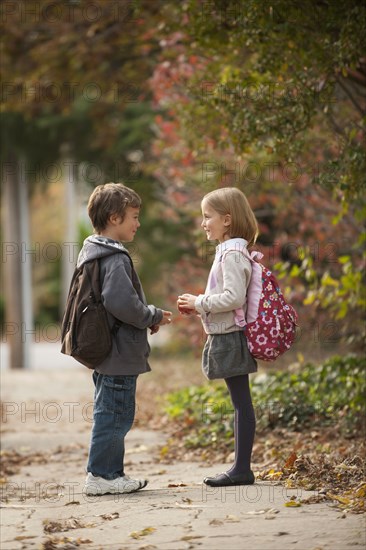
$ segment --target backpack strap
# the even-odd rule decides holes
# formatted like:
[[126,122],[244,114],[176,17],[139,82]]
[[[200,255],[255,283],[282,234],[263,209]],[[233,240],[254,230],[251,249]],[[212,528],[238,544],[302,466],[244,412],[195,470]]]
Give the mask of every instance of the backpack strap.
[[[95,304],[101,300],[101,294],[100,289],[97,285],[94,290],[93,285],[93,283],[91,271],[91,263],[93,262],[85,262],[84,266],[88,279],[90,286],[90,290],[91,288],[90,294]],[[98,262],[98,272],[100,272],[100,268],[99,259]]]
[[241,248],[228,248],[223,254],[221,258],[224,261],[226,254],[231,251],[239,252],[250,261],[252,268],[252,272],[250,280],[247,287],[246,314],[245,316],[243,307],[235,309],[235,322],[237,326],[243,327],[256,320],[262,291],[262,268],[259,262],[263,257],[263,254],[259,251],[255,251],[249,252],[246,247]]
[[257,262],[263,258],[263,253],[262,253],[259,251],[252,251],[250,254],[248,253],[250,260]]
[[[90,285],[91,291],[91,297],[95,303],[101,302],[101,292],[102,282],[100,276],[100,263],[102,258],[95,258],[95,259],[85,262],[84,267],[86,271]],[[131,265],[132,275],[131,280],[135,291],[139,294],[140,289],[137,283],[136,276],[132,260],[129,254],[122,250],[116,250],[115,253],[116,254],[122,253],[128,257]],[[91,269],[91,263],[95,260],[97,260],[98,265],[99,277],[99,286],[95,287],[95,291],[93,288]],[[122,326],[122,322],[115,318],[114,324],[111,330],[112,334],[116,334],[120,326]]]

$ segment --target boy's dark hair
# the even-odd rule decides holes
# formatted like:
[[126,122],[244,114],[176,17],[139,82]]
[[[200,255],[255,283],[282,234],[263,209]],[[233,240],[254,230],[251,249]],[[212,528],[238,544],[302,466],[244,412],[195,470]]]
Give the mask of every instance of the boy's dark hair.
[[88,207],[88,215],[96,232],[99,233],[106,228],[109,218],[114,214],[118,214],[123,221],[125,217],[127,207],[140,208],[142,203],[141,199],[137,193],[133,190],[120,183],[107,183],[96,187],[89,198]]

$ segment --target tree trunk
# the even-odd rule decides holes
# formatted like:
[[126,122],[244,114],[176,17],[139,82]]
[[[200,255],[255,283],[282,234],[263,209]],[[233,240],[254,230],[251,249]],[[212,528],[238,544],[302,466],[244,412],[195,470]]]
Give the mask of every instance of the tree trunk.
[[64,311],[70,284],[74,270],[76,261],[75,252],[75,248],[77,244],[77,205],[76,181],[73,179],[77,177],[73,168],[76,164],[68,157],[69,149],[65,144],[61,150],[64,162],[63,166],[67,168],[63,171],[64,195],[65,231],[64,235],[65,239],[63,248],[62,261],[62,269],[61,300],[60,309],[61,319]]
[[4,270],[4,294],[6,298],[5,313],[5,322],[3,340],[9,347],[9,368],[24,368],[29,366],[30,356],[29,352],[33,330],[32,313],[30,270],[30,260],[26,255],[26,250],[29,250],[28,225],[28,195],[26,182],[21,180],[18,160],[14,154],[9,154],[7,161],[2,166],[2,175],[4,198],[3,210],[4,226],[4,240],[2,258]]

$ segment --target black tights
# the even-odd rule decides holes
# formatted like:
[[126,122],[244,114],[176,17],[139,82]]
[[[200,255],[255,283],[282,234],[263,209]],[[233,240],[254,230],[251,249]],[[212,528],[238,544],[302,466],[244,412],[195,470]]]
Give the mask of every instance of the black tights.
[[237,475],[248,473],[250,469],[251,457],[256,425],[255,415],[251,397],[249,382],[249,375],[240,375],[225,379],[226,384],[230,393],[231,398],[234,409],[234,426],[235,448],[235,463],[227,473]]

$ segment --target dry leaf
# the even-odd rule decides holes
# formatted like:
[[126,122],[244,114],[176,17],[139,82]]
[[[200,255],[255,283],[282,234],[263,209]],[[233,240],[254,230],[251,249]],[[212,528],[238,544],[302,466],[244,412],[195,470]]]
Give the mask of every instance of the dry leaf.
[[293,451],[287,460],[284,466],[286,469],[290,469],[293,468],[294,464],[297,459],[298,458],[296,453],[294,452]]
[[62,532],[74,529],[85,528],[94,526],[94,524],[86,524],[82,522],[76,518],[72,517],[65,520],[59,521],[55,521],[43,520],[43,530],[47,533]]
[[301,507],[301,503],[297,502],[293,500],[291,500],[287,502],[284,505],[287,507]]
[[175,504],[176,507],[183,509],[202,509],[206,506],[201,505],[185,504],[180,503],[176,501]]
[[92,540],[88,539],[79,538],[75,539],[67,537],[49,537],[46,541],[42,543],[41,550],[55,550],[59,549],[66,550],[74,550],[80,547],[81,544],[89,544],[93,542]]
[[355,496],[359,498],[366,497],[366,483],[363,483],[355,492]]
[[137,531],[131,532],[129,536],[135,539],[138,539],[142,537],[152,533],[157,529],[153,527],[147,527],[139,531]]
[[115,513],[108,514],[104,514],[100,515],[100,517],[106,520],[111,520],[119,518],[119,513],[117,512],[113,512]]
[[281,471],[276,471],[272,469],[268,472],[268,473],[266,477],[271,480],[276,479],[281,479],[283,476],[283,472]]
[[219,526],[223,525],[223,521],[222,521],[218,519],[214,519],[209,522],[210,525],[215,525]]
[[349,505],[351,501],[351,499],[343,497],[338,495],[334,495],[334,494],[328,492],[327,495],[330,498],[334,500],[336,500],[342,504]]
[[254,515],[259,515],[267,513],[271,514],[275,514],[279,513],[279,511],[278,509],[270,508],[265,508],[265,509],[249,511],[248,510],[247,514]]

